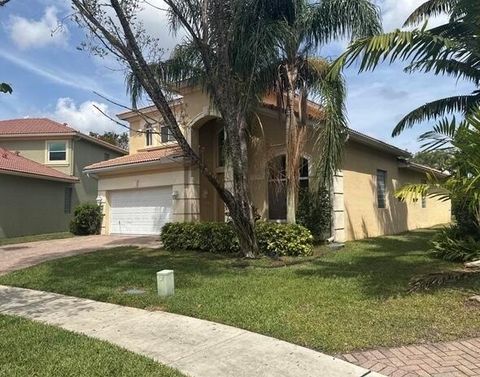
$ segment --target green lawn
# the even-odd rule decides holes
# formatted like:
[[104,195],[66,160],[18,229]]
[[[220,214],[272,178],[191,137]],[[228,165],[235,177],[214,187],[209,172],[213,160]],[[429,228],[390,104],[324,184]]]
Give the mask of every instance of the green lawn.
[[49,326],[10,316],[0,315],[0,376],[11,377],[64,377],[68,376],[83,377],[128,377],[148,376],[165,377],[182,377],[182,374],[159,364],[145,357],[137,355],[110,344]]
[[[331,353],[350,351],[356,349],[452,339],[480,335],[480,308],[465,303],[473,292],[480,292],[480,279],[474,278],[458,282],[432,291],[410,294],[406,292],[410,278],[424,274],[457,268],[458,265],[431,258],[425,252],[434,231],[416,231],[408,234],[349,243],[340,253],[319,247],[316,257],[273,261],[269,259],[250,261],[204,254],[126,248],[105,251],[48,262],[42,265],[0,277],[0,283],[56,292],[153,310],[164,310],[233,325]],[[176,295],[167,299],[159,299],[155,293],[155,272],[164,269],[175,269]],[[123,293],[126,288],[142,288],[148,290],[144,296],[133,296]]]
[[55,233],[36,235],[24,236],[20,237],[8,238],[0,238],[0,246],[15,244],[32,242],[59,239],[63,239],[73,237],[73,234],[66,232],[60,233]]

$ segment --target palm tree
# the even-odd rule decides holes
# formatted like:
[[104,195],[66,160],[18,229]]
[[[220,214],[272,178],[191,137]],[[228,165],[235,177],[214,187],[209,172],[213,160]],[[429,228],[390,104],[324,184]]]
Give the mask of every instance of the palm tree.
[[[425,22],[424,26],[410,31],[400,30],[377,36],[362,38],[351,44],[345,53],[338,59],[332,72],[338,72],[342,67],[351,65],[355,60],[360,59],[360,71],[373,70],[380,63],[387,60],[391,63],[396,60],[409,60],[410,64],[404,70],[409,73],[416,71],[447,75],[472,82],[478,88],[472,93],[440,99],[426,104],[414,110],[405,116],[396,126],[393,131],[393,136],[397,136],[406,129],[420,122],[440,118],[446,115],[459,112],[466,116],[473,113],[480,103],[480,45],[477,41],[480,37],[480,2],[468,0],[428,0],[411,14],[403,26],[413,26]],[[429,18],[446,13],[449,17],[449,22],[443,25],[429,29],[426,22]]]
[[316,145],[318,149],[315,154],[318,158],[316,170],[319,186],[328,185],[340,163],[346,135],[347,123],[345,111],[345,87],[341,73],[329,75],[330,63],[325,59],[316,57],[319,48],[332,40],[349,37],[358,38],[375,35],[381,32],[380,16],[377,7],[367,0],[325,0],[317,2],[306,0],[292,0],[287,3],[290,11],[285,13],[283,33],[279,35],[278,46],[278,59],[272,62],[272,67],[265,77],[267,81],[265,86],[276,94],[279,109],[283,111],[286,133],[287,207],[287,221],[295,224],[298,196],[298,178],[305,133],[305,127],[308,118],[307,107],[309,95],[317,98],[323,108],[321,112],[322,116],[316,118]]

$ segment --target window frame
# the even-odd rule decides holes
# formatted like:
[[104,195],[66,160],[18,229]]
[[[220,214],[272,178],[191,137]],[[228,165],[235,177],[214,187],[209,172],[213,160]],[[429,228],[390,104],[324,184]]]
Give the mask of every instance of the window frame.
[[[376,172],[376,200],[377,208],[380,209],[386,209],[387,207],[388,187],[387,182],[388,172],[385,170],[381,169],[377,169]],[[379,173],[383,173],[383,192],[380,191]],[[382,196],[382,200],[380,200],[380,196]]]
[[[52,165],[68,165],[69,159],[69,141],[67,140],[47,140],[46,143],[46,163]],[[55,151],[51,152],[50,147],[53,144],[62,144],[66,145],[64,151]],[[51,159],[51,153],[65,153],[65,159],[63,160],[59,160]]]
[[153,127],[151,124],[147,124],[145,127],[145,143],[146,147],[150,147],[153,146]]
[[[171,143],[176,141],[168,126],[164,125],[163,124],[160,128],[160,139],[162,144],[164,144]],[[166,132],[163,131],[166,130]]]

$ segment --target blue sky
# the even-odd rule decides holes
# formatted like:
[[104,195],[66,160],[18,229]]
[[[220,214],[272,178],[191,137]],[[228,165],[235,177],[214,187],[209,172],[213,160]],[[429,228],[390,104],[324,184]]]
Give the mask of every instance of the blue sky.
[[[128,100],[125,94],[123,74],[111,60],[99,58],[77,48],[84,39],[86,33],[64,18],[71,13],[69,1],[59,0],[12,0],[5,8],[0,10],[0,39],[2,47],[0,58],[0,80],[10,82],[14,88],[14,95],[0,95],[0,119],[44,116],[67,123],[84,132],[123,131],[121,127],[110,121],[95,109],[94,104],[113,116],[122,110],[93,93],[99,92],[112,99],[128,105]],[[412,151],[418,150],[419,145],[415,138],[429,126],[422,125],[395,138],[389,136],[396,123],[403,115],[426,102],[439,98],[471,91],[471,85],[450,78],[421,74],[407,75],[401,68],[406,64],[383,65],[373,72],[358,74],[355,65],[345,72],[348,88],[347,108],[351,127],[372,136]],[[378,0],[386,32],[399,27],[411,11],[425,0]],[[161,39],[163,48],[170,49],[176,42],[169,32],[165,17],[156,10],[147,6],[140,16],[147,30]],[[334,57],[346,46],[343,41],[324,47],[320,52],[327,57]],[[161,0],[151,0],[155,3],[161,4]]]

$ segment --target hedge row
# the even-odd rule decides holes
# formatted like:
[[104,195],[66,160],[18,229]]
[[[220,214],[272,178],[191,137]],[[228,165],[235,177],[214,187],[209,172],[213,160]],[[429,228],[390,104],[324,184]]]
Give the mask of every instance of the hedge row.
[[[231,224],[223,223],[208,223],[169,223],[164,226],[162,230],[161,239],[165,248],[172,251],[179,250],[191,250],[209,252],[221,254],[231,254],[239,252],[239,241]],[[290,256],[307,256],[312,254],[313,250],[312,244],[313,238],[309,230],[299,225],[270,223],[268,222],[258,222],[256,225],[256,232],[259,248],[261,253],[267,255]]]

